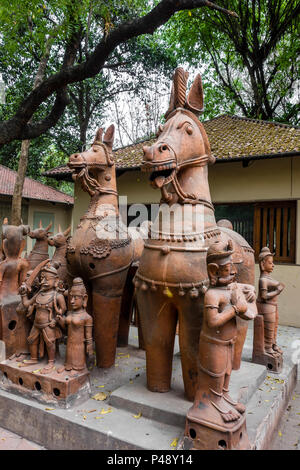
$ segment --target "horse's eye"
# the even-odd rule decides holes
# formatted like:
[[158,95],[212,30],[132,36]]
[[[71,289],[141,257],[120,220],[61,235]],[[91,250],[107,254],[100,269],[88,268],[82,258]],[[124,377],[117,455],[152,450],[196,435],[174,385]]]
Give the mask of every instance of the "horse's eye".
[[192,126],[188,125],[186,128],[186,132],[190,135],[193,133],[193,129]]

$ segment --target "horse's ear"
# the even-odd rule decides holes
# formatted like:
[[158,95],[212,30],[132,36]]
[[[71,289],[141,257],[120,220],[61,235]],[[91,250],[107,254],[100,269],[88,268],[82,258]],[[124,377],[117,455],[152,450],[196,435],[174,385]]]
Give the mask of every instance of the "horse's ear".
[[61,233],[62,232],[60,224],[58,224],[58,233]]
[[114,139],[115,128],[113,124],[111,124],[108,129],[107,129],[103,138],[103,142],[107,145],[112,148]]
[[70,232],[71,230],[71,226],[68,226],[70,227],[66,229],[63,233],[66,238],[67,236]]
[[191,111],[198,116],[202,111],[203,113],[203,91],[202,82],[200,74],[198,74],[195,79],[189,93],[186,101],[185,108]]
[[104,131],[103,128],[98,128],[98,130],[97,130],[93,144],[96,144],[98,142],[102,143],[102,136]]
[[45,231],[48,232],[52,226],[52,222],[51,220],[49,224],[45,229]]
[[189,73],[184,71],[183,67],[178,67],[175,71],[173,78],[173,83],[171,93],[169,108],[165,116],[166,120],[168,116],[173,110],[179,107],[184,107],[186,99],[186,91],[187,81]]

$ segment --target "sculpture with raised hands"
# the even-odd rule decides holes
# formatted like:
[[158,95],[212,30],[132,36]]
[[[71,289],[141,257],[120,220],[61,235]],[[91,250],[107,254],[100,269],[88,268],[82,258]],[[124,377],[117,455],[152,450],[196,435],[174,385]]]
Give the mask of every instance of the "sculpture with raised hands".
[[278,309],[278,295],[284,290],[285,285],[271,277],[274,267],[273,257],[275,253],[271,253],[268,247],[263,247],[258,257],[260,270],[259,291],[257,302],[258,316],[254,323],[254,337],[252,361],[261,364],[265,364],[269,370],[276,372],[280,372],[283,364],[283,351],[277,346],[277,333],[279,316]]
[[85,370],[86,368],[86,356],[91,357],[93,356],[93,341],[92,334],[93,320],[86,310],[88,297],[87,296],[86,289],[81,278],[75,278],[69,293],[69,309],[66,316],[57,315],[59,325],[63,328],[67,327],[67,344],[65,362],[64,366],[58,369],[58,373],[62,373],[64,371],[68,371],[71,375],[75,375]]
[[[38,363],[40,359],[44,357],[46,347],[48,358],[48,364],[42,369],[41,373],[47,374],[53,370],[55,361],[56,345],[56,340],[62,337],[62,333],[57,321],[57,315],[62,315],[66,312],[66,307],[64,295],[57,289],[59,279],[57,269],[45,260],[36,268],[40,268],[40,288],[36,294],[31,298],[29,298],[29,287],[27,282],[23,283],[20,288],[20,292],[23,304],[25,309],[31,309],[34,316],[34,322],[27,340],[28,340],[30,353],[30,358],[19,365],[24,367]],[[30,277],[36,276],[35,269],[34,274]]]
[[229,386],[232,369],[233,349],[238,334],[236,318],[240,317],[245,320],[252,320],[257,315],[254,286],[236,283],[235,278],[237,270],[232,261],[233,247],[231,240],[224,242],[218,241],[211,245],[207,254],[207,267],[210,283],[204,298],[204,307],[203,322],[200,337],[198,362],[199,366],[198,383],[194,403],[188,412],[185,435],[185,442],[195,449],[216,449],[220,448],[237,449],[249,448],[249,444],[246,432],[245,417],[245,406],[233,400],[229,394]]

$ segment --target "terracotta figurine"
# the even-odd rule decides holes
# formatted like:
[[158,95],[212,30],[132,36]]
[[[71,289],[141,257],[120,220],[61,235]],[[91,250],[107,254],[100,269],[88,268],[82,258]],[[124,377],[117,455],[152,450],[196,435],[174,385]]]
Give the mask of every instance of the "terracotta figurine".
[[58,314],[57,318],[60,325],[63,328],[67,327],[67,342],[66,355],[64,367],[58,369],[58,374],[65,370],[69,372],[69,370],[71,375],[75,375],[80,372],[86,369],[86,356],[93,357],[93,340],[92,336],[93,318],[86,312],[87,302],[87,293],[83,282],[81,278],[75,278],[69,294],[69,310],[65,317]]
[[[187,413],[186,436],[193,441],[194,449],[218,449],[223,436],[224,448],[247,448],[249,444],[244,429],[241,440],[239,439],[241,427],[245,427],[244,418],[245,406],[233,400],[229,394],[229,385],[232,368],[233,350],[237,335],[237,315],[246,320],[252,320],[257,315],[255,300],[254,286],[235,283],[236,268],[232,262],[233,245],[230,239],[227,243],[217,242],[210,246],[207,255],[207,266],[210,282],[210,286],[204,297],[204,313],[199,348],[199,368],[198,385],[193,406]],[[231,432],[238,423],[239,432]],[[232,439],[227,439],[228,432],[232,434]]]
[[284,284],[272,278],[271,274],[274,268],[273,257],[274,253],[271,253],[268,247],[263,247],[258,257],[260,270],[259,289],[259,293],[257,301],[258,316],[254,324],[254,335],[253,356],[252,360],[257,363],[266,364],[268,368],[274,372],[280,372],[282,368],[282,357],[283,351],[277,346],[277,333],[279,316],[278,311],[278,303],[277,298],[284,288]]
[[42,223],[40,220],[39,228],[30,231],[28,235],[31,238],[36,240],[35,244],[32,250],[29,254],[27,258],[30,264],[30,269],[34,269],[38,264],[45,260],[49,258],[48,249],[48,237],[51,233],[49,231],[52,225],[52,222],[45,228],[42,227]]
[[55,251],[52,258],[52,262],[57,262],[61,264],[58,269],[58,273],[60,281],[61,281],[64,288],[67,288],[67,276],[66,257],[67,243],[70,231],[71,231],[71,226],[64,231],[62,231],[59,224],[58,233],[52,236],[48,237],[48,244],[55,247]]
[[16,226],[6,224],[2,225],[2,248],[4,259],[0,263],[0,340],[5,341],[6,351],[6,357],[9,357],[15,353],[17,345],[19,330],[18,316],[16,310],[21,300],[18,291],[21,284],[26,279],[26,274],[29,268],[29,264],[27,260],[21,257],[21,255],[26,243],[24,237],[29,231],[29,227],[24,225]]
[[[100,128],[97,132],[93,143],[90,149],[84,152],[71,155],[68,164],[73,171],[73,179],[79,182],[84,190],[92,197],[87,211],[82,218],[67,246],[67,263],[68,277],[73,278],[80,276],[91,289],[91,311],[93,315],[97,366],[107,368],[114,365],[119,327],[122,332],[127,332],[127,338],[122,339],[123,346],[128,340],[128,324],[130,315],[120,316],[122,298],[131,265],[139,259],[144,244],[134,240],[122,222],[119,213],[115,163],[113,158],[112,149],[114,138],[114,127],[112,124],[105,132]],[[121,325],[124,320],[128,323],[126,329]],[[127,308],[132,304],[128,299]]]
[[[146,353],[147,369],[147,386],[151,391],[165,392],[170,389],[172,369],[173,350],[177,321],[179,321],[179,340],[185,392],[187,398],[193,402],[197,385],[198,368],[197,363],[199,339],[203,314],[203,297],[209,283],[206,262],[207,248],[217,240],[225,241],[232,240],[234,250],[232,258],[237,268],[237,282],[254,285],[254,251],[244,238],[226,226],[217,226],[208,181],[208,166],[214,163],[205,129],[198,117],[203,108],[203,95],[201,77],[197,76],[187,96],[186,91],[188,74],[181,67],[175,71],[169,109],[167,111],[165,124],[159,126],[157,141],[150,147],[144,147],[144,158],[142,170],[149,172],[152,186],[161,190],[161,202],[158,216],[152,225],[139,264],[135,279],[136,297]],[[248,326],[246,320],[238,319],[238,329],[237,338],[234,348],[234,369],[240,368],[241,356]],[[164,215],[169,210],[169,218]]]
[[[29,298],[29,286],[24,282],[20,288],[20,291],[24,308],[28,309],[31,308],[34,315],[34,322],[28,338],[30,354],[30,359],[21,364],[25,367],[29,365],[37,363],[44,355],[44,347],[46,347],[48,358],[48,364],[42,369],[41,373],[46,374],[50,372],[53,368],[55,360],[56,344],[56,340],[62,337],[62,333],[57,322],[57,315],[62,315],[66,312],[66,307],[64,295],[56,290],[59,281],[57,269],[49,263],[41,268],[41,278],[39,291],[31,298]],[[41,265],[45,264],[42,261]]]

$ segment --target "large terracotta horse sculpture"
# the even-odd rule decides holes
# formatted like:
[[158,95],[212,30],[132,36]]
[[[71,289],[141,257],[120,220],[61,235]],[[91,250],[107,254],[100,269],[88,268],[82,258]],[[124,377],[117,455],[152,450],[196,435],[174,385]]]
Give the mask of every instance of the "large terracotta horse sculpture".
[[[205,129],[197,117],[203,107],[203,95],[201,77],[197,75],[186,100],[186,86],[188,75],[180,68],[175,71],[170,103],[164,126],[160,126],[157,141],[150,147],[144,147],[144,159],[142,170],[151,172],[150,178],[153,187],[161,189],[162,196],[159,213],[152,226],[141,257],[138,270],[135,277],[136,294],[146,352],[147,384],[151,391],[166,392],[170,387],[174,341],[177,321],[179,322],[179,340],[185,393],[188,400],[193,400],[197,381],[197,359],[203,309],[203,296],[208,284],[208,276],[206,266],[206,254],[208,246],[217,240],[233,239],[234,252],[233,258],[237,271],[237,282],[254,285],[254,257],[253,250],[241,236],[230,229],[230,224],[224,223],[218,226],[215,219],[208,181],[208,165],[214,163]],[[247,330],[247,322],[239,319],[239,332],[235,347],[234,368],[240,368],[241,354]],[[172,209],[167,217],[169,207]]]
[[[67,249],[67,268],[69,275],[73,278],[79,276],[84,279],[86,286],[90,288],[92,300],[91,312],[94,320],[94,337],[96,345],[96,357],[98,367],[111,367],[114,363],[118,334],[119,330],[128,334],[129,324],[129,315],[122,316],[119,321],[122,297],[129,269],[140,257],[143,246],[143,238],[133,237],[127,232],[127,227],[123,225],[119,215],[115,165],[112,154],[112,148],[114,136],[114,126],[110,125],[102,139],[103,129],[98,130],[91,148],[87,151],[71,155],[68,164],[70,168],[74,170],[73,179],[80,181],[82,188],[90,194],[91,198],[87,211],[82,218],[73,236],[69,241]],[[123,322],[128,322],[124,327]],[[126,342],[123,337],[122,343]]]

